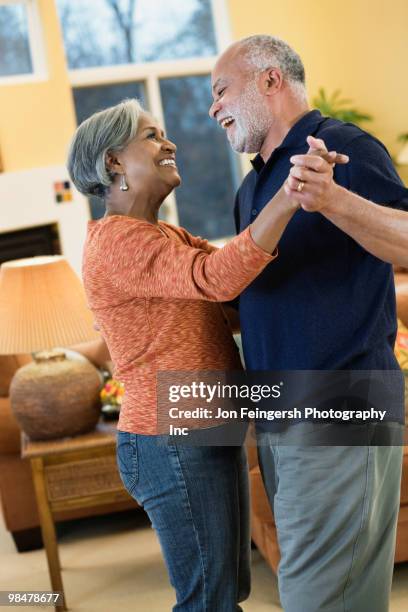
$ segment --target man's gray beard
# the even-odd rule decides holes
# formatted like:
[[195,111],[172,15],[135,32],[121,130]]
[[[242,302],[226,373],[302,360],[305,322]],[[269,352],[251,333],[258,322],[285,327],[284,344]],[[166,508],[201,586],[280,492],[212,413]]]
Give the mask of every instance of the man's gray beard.
[[236,129],[234,134],[229,137],[229,141],[231,146],[233,150],[239,153],[258,153],[260,150],[264,141],[266,135],[263,131],[255,134],[253,130],[249,136],[247,129],[237,125],[237,122],[235,125]]
[[228,137],[231,146],[236,152],[243,153],[258,153],[261,148],[272,122],[272,118],[261,97],[256,87],[255,81],[251,81],[247,85],[241,96],[240,100],[237,104],[236,109],[231,109],[231,113],[235,120],[235,132]]

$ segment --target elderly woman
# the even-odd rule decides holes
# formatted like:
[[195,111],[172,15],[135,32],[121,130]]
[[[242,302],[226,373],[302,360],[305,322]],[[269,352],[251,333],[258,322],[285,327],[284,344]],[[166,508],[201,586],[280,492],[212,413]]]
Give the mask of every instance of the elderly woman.
[[232,301],[276,256],[276,244],[297,207],[281,189],[248,228],[220,249],[184,230],[158,220],[158,212],[165,198],[181,181],[176,162],[176,146],[166,138],[158,123],[133,100],[126,100],[116,106],[95,114],[80,125],[71,144],[68,167],[74,184],[82,194],[102,196],[107,212],[103,219],[89,222],[83,261],[83,279],[90,307],[109,349],[115,368],[115,374],[126,386],[118,427],[117,456],[121,476],[126,489],[145,509],[158,535],[177,600],[174,610],[231,612],[240,609],[238,603],[249,594],[249,564],[248,491],[245,453],[241,446],[192,446],[164,443],[157,422],[156,373],[163,370],[238,370],[242,365],[220,302]]

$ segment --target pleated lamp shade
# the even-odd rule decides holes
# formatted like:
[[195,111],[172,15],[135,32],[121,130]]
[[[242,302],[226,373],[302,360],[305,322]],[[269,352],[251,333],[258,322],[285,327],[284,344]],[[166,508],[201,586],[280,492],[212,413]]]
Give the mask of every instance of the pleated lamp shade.
[[6,262],[2,264],[0,271],[0,354],[13,354],[30,353],[60,347],[64,347],[96,339],[100,337],[93,327],[93,316],[87,306],[85,295],[81,282],[67,261],[61,256],[42,256]]

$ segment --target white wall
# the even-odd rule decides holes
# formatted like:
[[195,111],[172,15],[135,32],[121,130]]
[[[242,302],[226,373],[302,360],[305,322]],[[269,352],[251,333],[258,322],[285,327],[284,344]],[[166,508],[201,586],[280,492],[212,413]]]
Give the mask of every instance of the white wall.
[[72,201],[60,203],[55,202],[54,182],[69,180],[66,168],[62,166],[50,166],[46,167],[0,174],[0,242],[1,233],[49,224],[56,223],[58,228],[62,253],[68,260],[76,272],[80,275],[81,268],[82,250],[86,235],[87,222],[90,217],[88,204],[86,198],[79,194],[71,184]]

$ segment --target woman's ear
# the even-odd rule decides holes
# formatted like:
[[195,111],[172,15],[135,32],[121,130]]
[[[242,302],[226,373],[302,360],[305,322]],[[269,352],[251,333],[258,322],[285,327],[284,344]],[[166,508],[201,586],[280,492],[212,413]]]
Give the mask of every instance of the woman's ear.
[[108,171],[114,174],[123,174],[123,169],[122,165],[117,156],[114,152],[108,151],[105,156],[105,164]]

